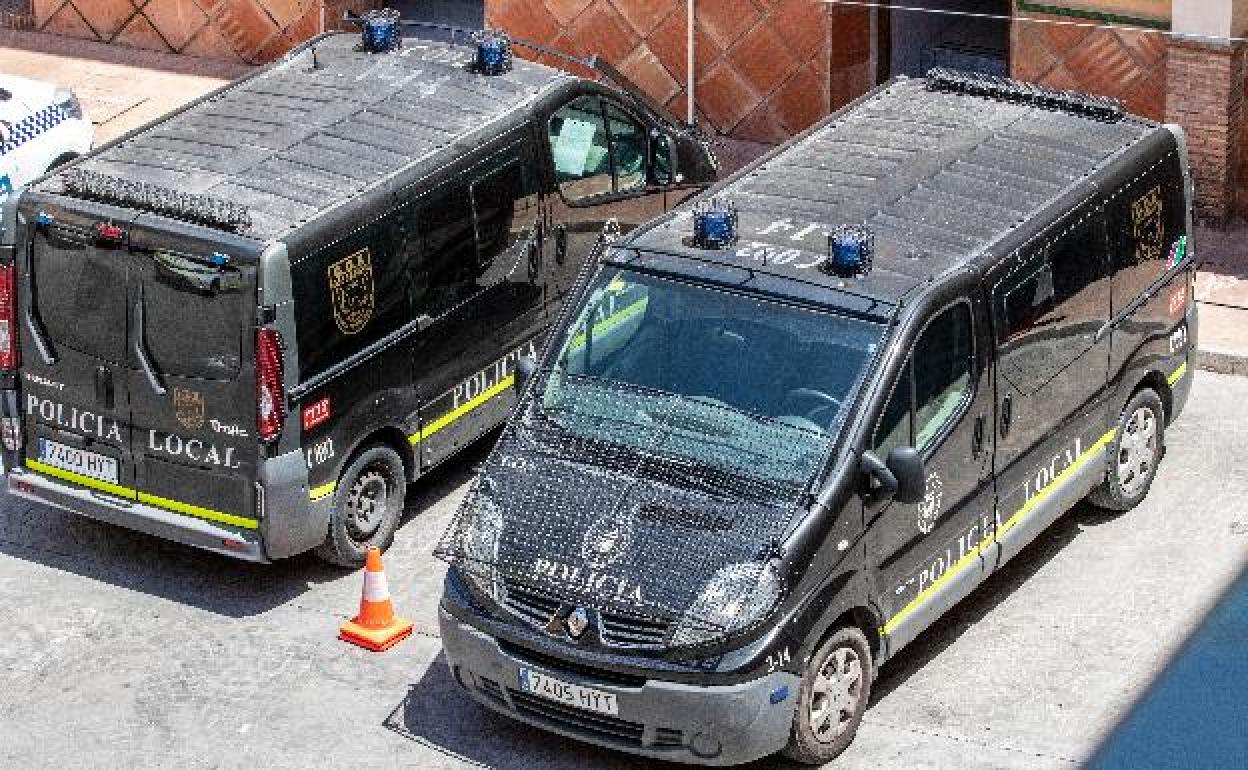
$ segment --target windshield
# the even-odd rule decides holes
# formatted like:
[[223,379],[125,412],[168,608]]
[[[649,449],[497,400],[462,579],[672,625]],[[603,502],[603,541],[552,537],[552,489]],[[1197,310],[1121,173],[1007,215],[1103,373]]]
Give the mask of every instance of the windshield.
[[794,483],[806,482],[817,470],[844,417],[844,413],[884,330],[877,324],[700,285],[684,283],[608,266],[597,275],[574,322],[556,342],[558,353],[538,389],[539,399],[532,407],[569,434],[762,479]]

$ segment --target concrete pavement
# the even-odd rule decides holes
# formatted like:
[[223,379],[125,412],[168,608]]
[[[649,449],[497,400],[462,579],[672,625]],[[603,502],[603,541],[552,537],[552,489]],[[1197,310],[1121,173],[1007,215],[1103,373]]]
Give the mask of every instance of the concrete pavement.
[[[409,488],[409,516],[385,562],[398,610],[417,621],[417,635],[384,655],[369,653],[334,639],[338,625],[357,606],[361,580],[304,557],[265,567],[238,563],[12,498],[0,497],[0,767],[367,768],[646,768],[651,764],[536,731],[485,712],[459,694],[442,659],[434,620],[444,566],[429,555],[486,449],[478,447],[446,470]],[[1248,380],[1200,372],[1187,413],[1167,433],[1169,449],[1150,497],[1135,511],[1115,518],[1081,505],[885,667],[858,739],[835,768],[1067,768],[1088,757],[1242,566],[1248,549],[1248,432]],[[768,760],[755,769],[785,766]]]

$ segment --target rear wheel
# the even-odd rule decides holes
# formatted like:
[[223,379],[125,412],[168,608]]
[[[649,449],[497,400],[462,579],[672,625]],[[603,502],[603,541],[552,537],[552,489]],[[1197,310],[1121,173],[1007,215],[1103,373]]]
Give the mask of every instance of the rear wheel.
[[1116,435],[1112,443],[1106,480],[1089,495],[1089,501],[1101,508],[1113,511],[1127,511],[1139,504],[1147,494],[1155,477],[1164,447],[1165,411],[1159,396],[1152,389],[1142,389],[1135,394],[1121,413]]
[[783,754],[798,762],[811,765],[824,764],[839,756],[851,743],[862,719],[870,694],[874,665],[868,640],[859,628],[845,627],[832,634],[818,649],[810,661],[802,679],[790,740]]
[[385,550],[391,544],[404,509],[406,479],[402,459],[392,448],[382,445],[374,445],[358,453],[344,471],[337,486],[326,540],[317,550],[318,556],[331,563],[347,567],[363,566],[369,548],[376,547]]

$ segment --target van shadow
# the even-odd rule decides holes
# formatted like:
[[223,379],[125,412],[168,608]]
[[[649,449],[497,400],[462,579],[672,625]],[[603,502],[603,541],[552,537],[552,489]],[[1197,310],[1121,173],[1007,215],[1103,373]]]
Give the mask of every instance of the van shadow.
[[[676,768],[688,766],[640,757],[584,743],[533,727],[498,714],[470,699],[456,683],[444,656],[439,654],[419,682],[410,685],[408,693],[383,723],[384,727],[426,748],[458,761],[499,770],[540,767],[554,770],[592,767],[604,770],[643,770],[647,768]],[[777,767],[777,760],[772,759],[741,766],[745,770],[760,770]]]
[[1103,511],[1086,502],[1080,502],[960,602],[948,611],[881,668],[878,680],[873,685],[869,708],[885,698],[954,643],[966,631],[989,616],[994,609],[1036,574],[1086,529],[1114,521],[1120,514]]
[[[0,492],[0,555],[38,564],[125,589],[140,592],[228,617],[246,617],[261,614],[291,601],[323,585],[355,577],[354,571],[328,565],[310,552],[267,565],[245,562],[97,521]],[[442,523],[425,525],[422,518],[469,480],[493,443],[493,438],[486,438],[409,486],[401,528],[429,526],[436,541]],[[422,554],[430,559],[429,548],[421,548]]]

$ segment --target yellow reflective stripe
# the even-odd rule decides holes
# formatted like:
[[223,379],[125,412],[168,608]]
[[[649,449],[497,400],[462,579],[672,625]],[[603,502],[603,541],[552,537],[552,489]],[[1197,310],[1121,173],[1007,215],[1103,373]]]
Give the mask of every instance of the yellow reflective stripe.
[[25,459],[25,465],[30,469],[46,475],[110,493],[116,496],[151,504],[173,512],[196,517],[247,529],[257,529],[259,524],[256,520],[225,513],[175,500],[160,497],[88,477],[48,465],[35,460]]
[[335,481],[312,488],[309,492],[310,499],[314,501],[318,500],[333,494],[336,490],[337,482]]
[[438,432],[512,387],[516,377],[512,374],[507,376],[491,387],[474,398],[466,402],[450,412],[436,419],[416,433],[409,436],[410,443],[416,445]]
[[140,491],[137,500],[164,508],[170,511],[246,529],[258,529],[258,521],[179,501],[153,495]]
[[[594,335],[603,334],[645,310],[648,305],[648,297],[643,297],[595,324],[592,328]],[[586,341],[586,334],[582,332],[573,338],[568,349],[572,351],[583,347]]]
[[1115,437],[1117,432],[1116,427],[1103,435],[1094,445],[1084,452],[1072,463],[1055,476],[1048,484],[1034,495],[993,534],[986,537],[904,607],[881,627],[881,633],[888,635],[910,614],[924,603],[947,582],[976,560],[982,552],[1003,534],[1015,526],[1066,479],[1071,476]]
[[1168,378],[1168,384],[1171,386],[1175,385],[1186,373],[1188,366],[1189,365],[1185,362],[1173,373]]
[[82,475],[42,463],[28,458],[25,462],[26,467],[48,476],[50,476],[107,492],[116,496],[131,499],[136,499],[136,491],[132,489]]

